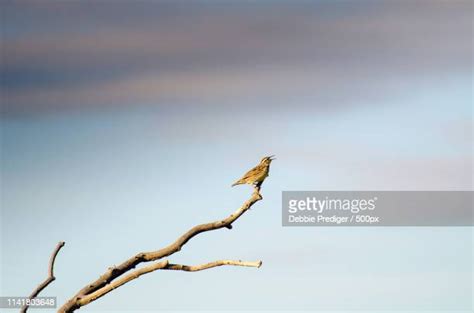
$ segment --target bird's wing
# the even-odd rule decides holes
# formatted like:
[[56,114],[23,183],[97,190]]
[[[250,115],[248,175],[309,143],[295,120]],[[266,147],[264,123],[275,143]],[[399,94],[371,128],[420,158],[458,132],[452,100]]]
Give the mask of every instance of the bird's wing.
[[245,174],[244,175],[242,178],[242,180],[249,178],[256,175],[256,173],[258,173],[260,169],[259,170],[259,166],[256,166],[250,170]]

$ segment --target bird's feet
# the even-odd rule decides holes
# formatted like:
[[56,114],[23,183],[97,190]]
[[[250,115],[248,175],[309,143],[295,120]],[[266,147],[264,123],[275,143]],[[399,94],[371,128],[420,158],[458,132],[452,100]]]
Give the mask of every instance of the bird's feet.
[[254,194],[258,197],[259,200],[262,200],[263,198],[261,194],[260,193],[260,189],[261,183],[260,183],[256,185],[254,185],[254,190],[255,190]]

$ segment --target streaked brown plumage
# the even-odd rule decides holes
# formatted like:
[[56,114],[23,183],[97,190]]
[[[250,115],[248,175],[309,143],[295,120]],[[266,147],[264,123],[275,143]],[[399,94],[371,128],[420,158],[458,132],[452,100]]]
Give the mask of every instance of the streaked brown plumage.
[[270,166],[272,160],[274,160],[273,155],[262,158],[261,162],[257,166],[253,168],[249,171],[240,179],[233,184],[232,183],[232,187],[237,185],[244,184],[248,184],[253,185],[260,186],[265,179],[268,175]]

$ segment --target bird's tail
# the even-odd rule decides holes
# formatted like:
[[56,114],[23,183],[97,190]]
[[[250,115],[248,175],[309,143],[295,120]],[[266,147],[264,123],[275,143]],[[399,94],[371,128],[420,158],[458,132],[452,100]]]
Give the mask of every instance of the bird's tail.
[[230,186],[233,187],[234,187],[234,186],[242,184],[242,182],[243,181],[239,180],[237,181]]

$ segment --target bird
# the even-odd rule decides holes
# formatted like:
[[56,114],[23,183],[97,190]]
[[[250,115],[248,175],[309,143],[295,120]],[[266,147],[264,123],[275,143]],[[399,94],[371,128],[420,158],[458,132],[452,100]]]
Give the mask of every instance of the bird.
[[263,157],[258,165],[250,170],[240,179],[235,182],[235,183],[231,185],[232,187],[237,185],[244,184],[254,185],[259,188],[260,186],[268,175],[271,162],[275,159],[273,155],[269,156]]

